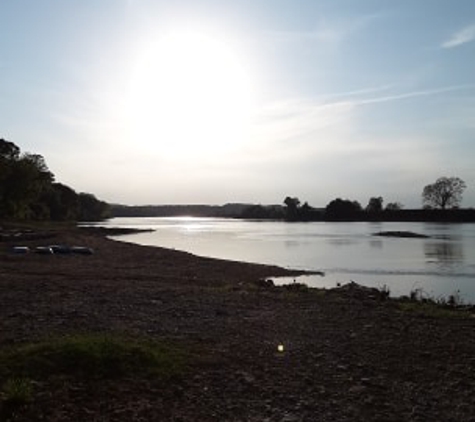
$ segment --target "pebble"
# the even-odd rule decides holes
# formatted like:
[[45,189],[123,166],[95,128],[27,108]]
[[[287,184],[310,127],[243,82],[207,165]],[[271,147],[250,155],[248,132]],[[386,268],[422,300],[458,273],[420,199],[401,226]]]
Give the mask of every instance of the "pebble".
[[356,385],[351,387],[350,387],[348,391],[351,394],[359,394],[364,392],[364,391],[368,388],[362,385]]

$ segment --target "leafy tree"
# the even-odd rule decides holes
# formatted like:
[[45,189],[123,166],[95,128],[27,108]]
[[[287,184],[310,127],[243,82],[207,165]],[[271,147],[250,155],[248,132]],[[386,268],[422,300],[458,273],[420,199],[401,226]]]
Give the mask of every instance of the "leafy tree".
[[287,196],[284,201],[284,204],[290,209],[296,210],[299,206],[300,204],[300,200],[296,197],[291,197]]
[[394,203],[388,203],[385,209],[388,211],[397,211],[403,209],[403,205],[401,203],[397,202],[392,202]]
[[73,221],[78,219],[79,212],[79,198],[77,193],[72,188],[60,183],[53,183],[48,191],[43,195],[41,203],[47,207],[49,211],[49,218],[53,220]]
[[4,139],[0,139],[0,162],[6,160],[15,160],[19,158],[20,153],[20,149],[18,146],[11,142],[7,141]]
[[300,214],[300,218],[305,221],[307,221],[311,219],[312,217],[313,208],[307,203],[309,202],[305,202],[300,208],[299,212]]
[[94,221],[103,219],[108,217],[110,213],[110,209],[108,204],[106,202],[98,200],[93,194],[87,193],[81,193],[78,195],[79,205],[79,219],[82,221]]
[[284,203],[286,206],[286,213],[287,219],[292,220],[297,220],[299,217],[299,210],[300,200],[296,197],[291,197],[287,196],[284,201]]
[[58,183],[54,183],[54,176],[49,170],[44,159],[41,155],[28,153],[21,153],[20,148],[12,142],[0,138],[0,219],[36,220],[41,219],[66,220],[75,220],[79,218],[90,220],[98,220],[108,216],[109,209],[108,204],[99,200],[90,194],[78,194],[72,189],[65,185]]
[[2,156],[1,170],[0,201],[0,215],[5,218],[24,219],[31,219],[35,218],[34,204],[40,199],[42,194],[52,182],[54,178],[53,174],[49,171],[42,156],[38,155],[25,153],[21,155],[18,154],[19,149],[12,147],[9,152]]
[[383,198],[381,197],[371,197],[365,210],[370,213],[378,213],[382,212],[383,208]]
[[250,219],[281,219],[284,217],[283,212],[283,207],[279,206],[265,206],[258,204],[260,205],[252,205],[247,207],[243,210],[241,214],[241,218]]
[[423,190],[422,197],[425,208],[438,208],[445,209],[448,207],[458,207],[462,200],[462,194],[466,187],[465,181],[457,177],[442,177],[437,179],[435,183],[425,186]]
[[260,205],[251,205],[253,206],[246,207],[241,214],[242,218],[257,219],[264,219],[268,217],[268,215],[267,211],[264,206]]
[[6,206],[6,202],[8,198],[8,183],[15,164],[19,157],[20,153],[20,149],[13,143],[7,141],[3,139],[0,139],[0,216],[5,213]]
[[358,201],[353,201],[346,199],[337,198],[328,204],[325,209],[325,215],[327,219],[334,220],[351,220],[356,218],[358,214],[362,211],[362,207]]

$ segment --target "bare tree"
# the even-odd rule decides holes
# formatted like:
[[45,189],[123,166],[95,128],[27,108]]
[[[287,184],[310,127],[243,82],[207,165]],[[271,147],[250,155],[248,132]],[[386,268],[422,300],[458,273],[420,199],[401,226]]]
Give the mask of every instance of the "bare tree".
[[442,177],[437,179],[435,183],[425,186],[422,195],[424,206],[428,208],[438,208],[445,209],[449,207],[458,207],[462,200],[462,194],[466,187],[465,181],[457,177]]

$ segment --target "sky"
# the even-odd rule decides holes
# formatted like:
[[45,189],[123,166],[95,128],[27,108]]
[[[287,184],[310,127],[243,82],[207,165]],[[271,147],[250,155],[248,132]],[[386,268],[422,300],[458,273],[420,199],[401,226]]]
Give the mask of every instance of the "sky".
[[467,184],[462,206],[475,207],[475,1],[469,0],[106,0],[0,0],[0,137],[16,143],[24,151],[42,154],[57,180],[81,192],[89,192],[108,202],[133,205],[156,204],[222,204],[230,202],[281,204],[286,196],[295,196],[317,208],[338,197],[357,200],[364,206],[372,196],[382,196],[386,202],[400,202],[407,208],[420,208],[422,188],[442,176],[460,176]]

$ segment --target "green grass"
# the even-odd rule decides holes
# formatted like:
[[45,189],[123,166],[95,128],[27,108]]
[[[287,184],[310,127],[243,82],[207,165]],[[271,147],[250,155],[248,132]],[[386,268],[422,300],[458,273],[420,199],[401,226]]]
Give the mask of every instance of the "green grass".
[[61,375],[79,377],[90,379],[102,379],[124,377],[139,375],[152,375],[166,379],[180,374],[183,370],[185,359],[185,353],[179,348],[146,340],[136,340],[115,336],[87,335],[79,335],[66,337],[35,343],[21,345],[0,352],[0,374],[1,378],[24,377],[38,379],[43,379],[53,375]]
[[22,344],[0,350],[0,422],[13,422],[24,413],[38,405],[36,398],[47,395],[55,395],[58,389],[68,385],[80,384],[92,389],[103,383],[149,379],[168,384],[184,376],[188,354],[183,347],[145,339],[134,339],[117,335],[84,334],[47,340],[40,342]]
[[309,290],[309,286],[303,283],[295,282],[294,283],[286,284],[280,287],[289,292],[308,292]]
[[458,290],[447,297],[441,296],[436,298],[426,293],[422,288],[412,289],[409,296],[398,300],[398,305],[401,310],[405,312],[416,313],[425,316],[439,318],[469,318],[473,317],[475,308],[472,306],[465,306]]
[[32,381],[28,378],[10,378],[1,386],[0,393],[0,421],[10,422],[16,420],[15,415],[25,406],[33,400],[33,388]]
[[438,318],[470,318],[472,313],[467,310],[444,306],[435,302],[429,301],[422,302],[418,301],[406,301],[398,303],[399,308],[404,312],[413,313],[429,317]]
[[1,395],[2,401],[10,406],[20,406],[29,402],[32,398],[32,394],[33,390],[32,385],[32,381],[28,378],[9,378],[4,384],[1,389]]

